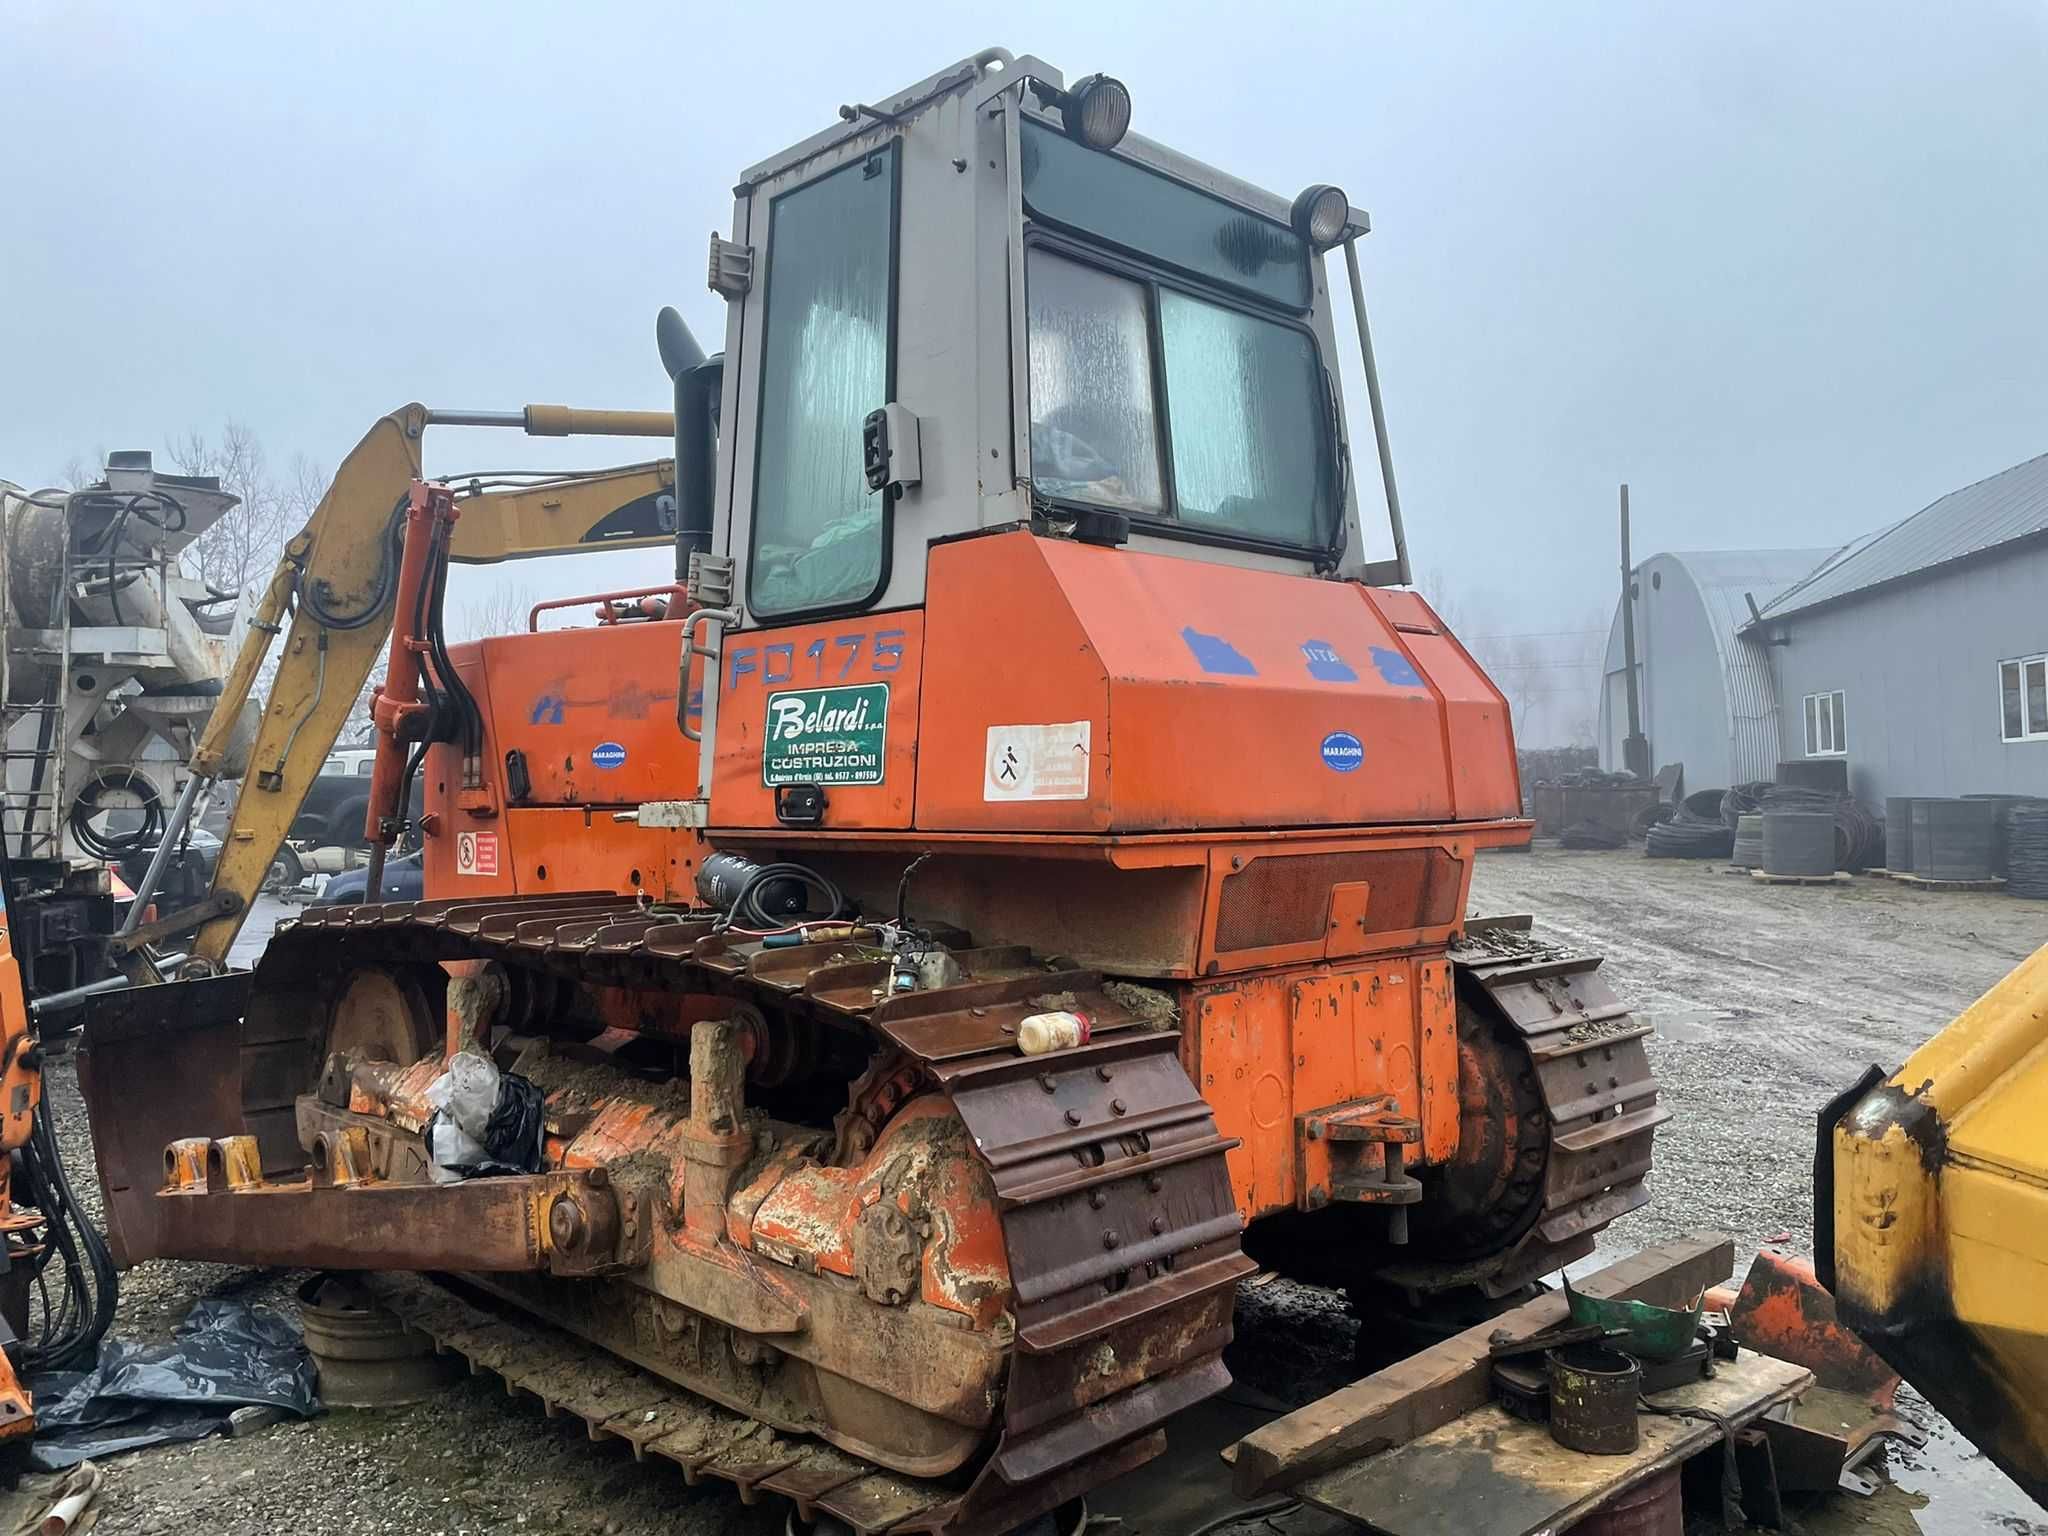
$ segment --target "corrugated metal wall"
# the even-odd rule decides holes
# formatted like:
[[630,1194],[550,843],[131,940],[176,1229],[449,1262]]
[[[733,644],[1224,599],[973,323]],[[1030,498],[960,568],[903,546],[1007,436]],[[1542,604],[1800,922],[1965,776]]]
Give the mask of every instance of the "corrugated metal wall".
[[1804,755],[1802,701],[1808,693],[1843,690],[1852,790],[1865,804],[1880,805],[1886,796],[2015,793],[2048,795],[2048,742],[2002,742],[1997,664],[2003,658],[2048,651],[2048,546],[2034,545],[1822,610],[1794,614],[1769,630],[1789,636],[1789,644],[1771,648],[1786,755]]
[[[1779,756],[1779,715],[1768,656],[1738,633],[1750,617],[1745,593],[1761,604],[1814,569],[1830,551],[1814,550],[1655,554],[1638,566],[1637,649],[1645,735],[1650,739],[1652,768],[1682,762],[1688,791],[1769,777]],[[1604,667],[1600,739],[1602,767],[1620,768],[1626,725],[1621,609],[1617,601]]]

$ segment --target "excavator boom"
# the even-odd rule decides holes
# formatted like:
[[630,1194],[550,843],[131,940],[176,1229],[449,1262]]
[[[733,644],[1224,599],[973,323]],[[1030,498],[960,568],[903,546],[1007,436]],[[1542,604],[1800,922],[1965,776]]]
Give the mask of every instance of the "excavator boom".
[[[392,626],[400,541],[410,489],[422,473],[421,442],[429,424],[515,426],[532,435],[664,436],[674,431],[670,413],[593,411],[533,405],[520,412],[433,412],[415,402],[382,417],[345,459],[307,524],[289,543],[261,599],[192,763],[192,789],[179,809],[186,815],[203,787],[243,770],[231,758],[234,728],[280,636],[276,667],[236,808],[218,859],[209,896],[196,907],[129,930],[119,941],[131,979],[152,980],[142,945],[195,930],[187,965],[199,972],[219,971],[316,776],[371,673]],[[462,514],[447,556],[456,563],[483,564],[602,548],[669,547],[675,538],[674,464],[664,458],[586,474],[480,477],[455,493]],[[182,827],[172,826],[163,843],[174,846]]]

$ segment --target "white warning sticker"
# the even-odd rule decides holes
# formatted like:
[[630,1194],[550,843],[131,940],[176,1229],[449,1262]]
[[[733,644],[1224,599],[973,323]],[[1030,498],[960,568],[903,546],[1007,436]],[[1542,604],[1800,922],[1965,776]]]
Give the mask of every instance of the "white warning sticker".
[[1081,800],[1089,797],[1091,750],[1091,721],[1065,723],[1002,725],[988,727],[984,787],[984,801],[1051,800]]
[[495,876],[499,873],[498,842],[497,833],[464,831],[458,834],[456,865],[457,873],[462,875]]

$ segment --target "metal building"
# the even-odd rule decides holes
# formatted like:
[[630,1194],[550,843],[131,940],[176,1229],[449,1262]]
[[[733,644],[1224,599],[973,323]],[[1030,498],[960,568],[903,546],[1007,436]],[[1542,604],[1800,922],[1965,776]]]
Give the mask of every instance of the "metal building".
[[[1771,777],[1779,757],[1780,713],[1766,648],[1743,636],[1753,601],[1760,607],[1797,584],[1833,553],[1827,548],[1656,554],[1637,565],[1635,576],[1636,665],[1642,724],[1652,766],[1682,763],[1688,791]],[[1628,733],[1622,607],[1617,604],[1605,655],[1600,706],[1600,766],[1612,770],[1623,767],[1623,742]]]
[[1783,757],[1845,757],[1851,790],[1868,805],[1899,795],[1949,796],[1973,793],[2048,794],[2048,454],[1942,497],[1914,515],[1844,550],[1766,604],[1741,633],[1746,644],[1761,642],[1772,662]]
[[[1793,550],[1653,555],[1635,568],[1636,634],[1643,725],[1653,764],[1683,763],[1688,790],[1772,777],[1778,762],[1799,757],[1845,759],[1851,791],[1869,806],[1895,795],[2048,794],[2048,454],[1940,498],[1912,516],[1836,550]],[[1600,765],[1619,769],[1627,730],[1621,608],[1617,602],[1606,655],[1600,711]]]

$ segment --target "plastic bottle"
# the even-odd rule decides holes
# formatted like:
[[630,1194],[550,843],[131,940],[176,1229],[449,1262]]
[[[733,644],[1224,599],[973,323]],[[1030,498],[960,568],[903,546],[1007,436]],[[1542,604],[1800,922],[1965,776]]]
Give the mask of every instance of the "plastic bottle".
[[1092,1021],[1088,1015],[1076,1011],[1058,1010],[1031,1015],[1021,1020],[1017,1028],[1017,1045],[1021,1053],[1031,1055],[1075,1047],[1087,1043],[1091,1033]]

